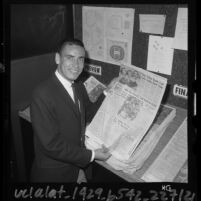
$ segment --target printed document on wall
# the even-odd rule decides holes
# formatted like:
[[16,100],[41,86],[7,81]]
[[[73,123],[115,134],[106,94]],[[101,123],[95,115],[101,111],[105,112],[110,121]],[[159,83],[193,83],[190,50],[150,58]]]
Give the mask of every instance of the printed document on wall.
[[187,34],[188,30],[188,12],[187,8],[178,8],[178,13],[176,26],[174,42],[173,43],[173,48],[178,49],[184,50],[188,50],[187,38],[188,38]]
[[172,48],[173,38],[169,37],[153,36],[149,36],[148,58],[147,61],[147,70],[164,74],[171,75],[172,68],[173,56],[174,49]]
[[140,23],[140,32],[156,34],[160,34],[163,35],[165,22],[166,16],[167,15],[157,15],[145,14],[141,14],[139,15]]
[[134,13],[134,9],[128,8],[114,8],[83,6],[82,14],[83,40],[88,54],[87,55],[88,58],[101,61],[119,65],[122,62],[126,63],[131,64],[131,57],[132,45],[133,33]]

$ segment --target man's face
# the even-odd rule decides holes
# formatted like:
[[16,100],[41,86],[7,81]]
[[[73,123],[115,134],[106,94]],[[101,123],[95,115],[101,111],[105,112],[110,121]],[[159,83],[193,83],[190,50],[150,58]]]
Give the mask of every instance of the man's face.
[[70,81],[72,81],[76,80],[81,73],[83,69],[84,65],[85,51],[83,47],[76,45],[69,45],[67,44],[63,49],[61,53],[56,53],[56,55],[55,59],[58,66],[57,68],[59,73],[65,78]]

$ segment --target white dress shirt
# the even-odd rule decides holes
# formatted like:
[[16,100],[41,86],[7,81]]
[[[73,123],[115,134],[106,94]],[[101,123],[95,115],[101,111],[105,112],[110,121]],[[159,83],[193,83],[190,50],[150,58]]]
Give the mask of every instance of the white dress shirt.
[[[74,96],[73,92],[72,85],[73,82],[71,82],[63,77],[58,71],[57,69],[55,72],[55,74],[56,76],[61,83],[64,87],[74,102]],[[91,149],[92,153],[92,156],[90,161],[91,163],[94,159],[95,157],[95,152],[92,150]]]
[[71,82],[63,77],[56,69],[55,74],[56,76],[61,83],[64,87],[74,102],[74,97],[73,93],[72,86],[71,86],[73,82]]

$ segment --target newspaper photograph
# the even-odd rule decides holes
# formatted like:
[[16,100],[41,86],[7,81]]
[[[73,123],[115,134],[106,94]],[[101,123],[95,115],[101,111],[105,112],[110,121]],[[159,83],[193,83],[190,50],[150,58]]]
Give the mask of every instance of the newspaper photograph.
[[167,83],[167,79],[155,74],[131,65],[122,64],[120,70],[118,82],[113,87],[106,97],[91,123],[88,126],[86,130],[86,134],[90,139],[91,142],[102,144],[109,148],[112,155],[118,159],[123,160],[128,160],[150,127],[156,115],[162,99],[165,89]]
[[106,86],[99,81],[93,76],[90,76],[84,83],[84,85],[87,91],[90,101],[94,103],[95,102],[96,102],[98,98],[106,88]]

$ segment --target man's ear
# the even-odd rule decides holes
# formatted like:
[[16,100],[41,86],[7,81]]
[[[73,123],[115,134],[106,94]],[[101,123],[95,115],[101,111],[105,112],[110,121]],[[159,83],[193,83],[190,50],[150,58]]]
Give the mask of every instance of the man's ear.
[[56,53],[55,56],[55,61],[57,65],[60,63],[60,57],[59,53]]

